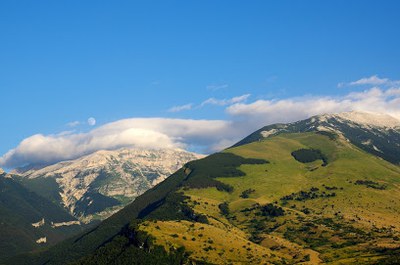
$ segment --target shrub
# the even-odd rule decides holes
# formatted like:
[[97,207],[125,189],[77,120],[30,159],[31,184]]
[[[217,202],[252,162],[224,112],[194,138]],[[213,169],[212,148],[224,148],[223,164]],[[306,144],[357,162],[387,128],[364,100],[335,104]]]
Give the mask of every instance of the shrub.
[[249,198],[249,195],[254,192],[256,191],[253,189],[248,189],[244,191],[243,191],[240,196],[242,198]]
[[386,189],[386,186],[373,181],[367,180],[358,180],[353,184],[358,185],[363,185],[367,187],[375,189],[382,190]]
[[220,210],[223,215],[228,215],[230,214],[229,205],[227,202],[223,202],[225,203],[222,203],[218,206]]
[[316,149],[298,149],[300,150],[293,151],[291,154],[296,160],[302,163],[307,163],[315,161],[321,159],[323,162],[323,166],[325,166],[328,164],[328,160],[327,158],[320,150]]
[[270,203],[266,205],[261,207],[261,211],[263,216],[276,217],[285,215],[284,214],[284,210],[280,207],[273,205],[275,204]]

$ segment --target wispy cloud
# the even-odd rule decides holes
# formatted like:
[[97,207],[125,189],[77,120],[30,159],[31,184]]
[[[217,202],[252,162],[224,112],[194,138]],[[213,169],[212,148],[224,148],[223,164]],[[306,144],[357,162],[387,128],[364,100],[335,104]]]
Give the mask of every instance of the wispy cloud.
[[356,81],[351,82],[348,84],[352,86],[363,85],[379,85],[386,84],[391,81],[387,78],[380,78],[376,75],[373,76],[364,78],[362,78]]
[[206,105],[210,105],[225,106],[234,104],[245,101],[250,97],[250,94],[245,94],[243,95],[234,97],[226,99],[218,99],[213,97],[205,100],[201,103],[197,105],[195,105],[192,103],[182,105],[174,106],[169,109],[168,108],[168,112],[174,112],[172,113],[188,110],[197,109],[205,107]]
[[83,124],[88,124],[86,125],[92,126],[96,125],[96,119],[93,117],[89,117],[91,118],[88,118],[86,122],[76,121],[70,122],[65,125],[68,127],[73,128]]
[[74,122],[70,122],[65,125],[72,128],[77,126],[81,124],[81,122],[79,121],[72,121]]
[[191,110],[193,106],[193,104],[191,103],[183,105],[181,105],[172,107],[167,111],[170,112],[174,112],[172,113],[179,112],[186,110]]
[[213,105],[224,106],[233,104],[245,101],[250,97],[250,94],[245,94],[243,95],[227,99],[222,99],[210,98],[202,102],[200,105],[202,107],[206,105]]
[[206,86],[207,89],[210,90],[216,91],[217,90],[228,88],[229,86],[229,85],[225,83],[223,84],[211,84]]
[[400,85],[400,81],[398,80],[391,80],[387,78],[381,78],[377,76],[379,75],[372,75],[374,76],[366,77],[362,78],[358,80],[350,82],[343,82],[338,84],[338,88],[349,86],[393,86]]

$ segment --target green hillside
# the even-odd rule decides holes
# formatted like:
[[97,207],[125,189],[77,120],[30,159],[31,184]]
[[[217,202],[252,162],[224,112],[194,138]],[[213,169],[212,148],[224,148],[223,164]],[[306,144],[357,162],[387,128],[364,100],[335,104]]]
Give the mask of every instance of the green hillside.
[[[211,189],[189,190],[184,193],[197,198],[206,198],[214,201],[228,203],[230,213],[227,217],[230,223],[246,232],[247,237],[262,245],[282,249],[289,254],[286,259],[289,263],[294,260],[299,262],[306,257],[308,249],[318,252],[322,262],[342,262],[354,263],[355,256],[366,262],[380,256],[383,247],[395,248],[400,246],[398,239],[400,227],[397,221],[400,216],[400,205],[399,198],[400,168],[370,155],[343,140],[332,140],[328,137],[313,133],[294,134],[281,135],[228,150],[239,156],[265,159],[272,162],[264,165],[254,166],[243,165],[239,168],[247,174],[239,178],[219,178],[218,180],[234,187],[233,193],[221,193]],[[304,149],[319,150],[328,158],[326,167],[322,159],[309,163],[301,163],[295,159],[292,152]],[[285,213],[280,216],[265,216],[262,207],[269,204],[282,208]],[[254,191],[246,199],[241,196],[244,191],[250,189]],[[198,209],[206,212],[210,212],[209,206]]]
[[[243,145],[262,140],[271,136],[278,135],[282,133],[300,133],[313,132],[331,137],[343,136],[354,145],[363,150],[374,155],[382,158],[394,164],[400,164],[399,146],[400,138],[400,127],[394,127],[376,126],[372,124],[367,125],[344,118],[341,113],[337,115],[322,115],[311,117],[311,118],[287,124],[274,124],[265,126],[236,143],[233,147],[237,147]],[[382,117],[366,113],[351,112],[346,115],[363,115],[374,121],[385,119],[393,119],[389,116]]]
[[[4,175],[0,175],[0,263],[6,259],[17,254],[29,251],[45,248],[81,231],[81,227],[77,225],[67,226],[52,227],[51,223],[59,223],[72,221],[76,220],[60,207],[30,191],[29,191],[16,181]],[[37,243],[36,240],[46,237],[46,242],[41,243]],[[39,222],[44,219],[44,223],[35,227],[32,225]]]
[[[40,264],[45,261],[49,264],[67,263],[74,261],[78,264],[127,264],[134,259],[141,264],[163,264],[167,259],[172,264],[192,262],[199,264],[291,264],[297,263],[312,264],[376,264],[380,263],[395,264],[400,249],[400,168],[353,145],[341,137],[311,132],[307,133],[283,133],[258,141],[238,146],[196,161],[191,162],[163,182],[141,196],[130,205],[104,222],[94,230],[58,245],[48,251],[27,260],[25,256],[13,260],[13,264],[21,263]],[[149,263],[150,256],[161,263]]]

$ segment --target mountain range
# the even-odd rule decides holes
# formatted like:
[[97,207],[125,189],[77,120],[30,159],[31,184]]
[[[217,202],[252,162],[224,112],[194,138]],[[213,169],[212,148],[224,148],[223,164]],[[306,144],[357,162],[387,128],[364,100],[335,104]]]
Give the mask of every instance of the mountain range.
[[33,167],[27,170],[23,169],[17,169],[11,172],[25,187],[67,209],[70,214],[85,223],[98,219],[103,220],[119,210],[147,190],[162,181],[181,167],[184,163],[203,157],[197,154],[178,149],[159,149],[159,150],[132,148],[124,148],[117,150],[102,150],[73,160],[61,162],[41,168]]
[[323,264],[400,264],[400,170],[400,121],[390,116],[375,113],[349,112],[339,114],[321,115],[293,123],[268,125],[253,133],[230,148],[203,158],[186,163],[172,175],[140,195],[131,203],[96,226],[45,251],[22,255],[7,260],[5,264]]
[[385,114],[377,113],[359,112],[354,111],[337,114],[330,114],[315,116],[308,119],[288,124],[276,124],[266,126],[251,134],[233,146],[238,146],[267,138],[271,136],[286,132],[287,133],[313,132],[326,133],[333,133],[341,136],[359,148],[395,164],[400,164],[400,156],[397,154],[400,147],[400,121],[392,116]]
[[14,170],[7,175],[1,168],[0,173],[0,261],[14,255],[21,253],[45,248],[74,235],[106,218],[121,209],[145,191],[162,181],[181,167],[186,162],[203,157],[204,156],[177,149],[153,149],[125,148],[111,151],[99,151],[73,160],[61,162],[43,167],[36,165]]

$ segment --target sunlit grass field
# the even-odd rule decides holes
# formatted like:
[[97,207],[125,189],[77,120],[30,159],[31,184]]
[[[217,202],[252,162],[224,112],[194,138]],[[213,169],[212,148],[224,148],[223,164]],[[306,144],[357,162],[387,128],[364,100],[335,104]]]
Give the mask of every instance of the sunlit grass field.
[[[239,177],[226,177],[222,176],[216,179],[232,186],[233,192],[218,191],[215,187],[199,189],[181,189],[190,199],[186,202],[197,212],[207,216],[209,224],[192,223],[187,221],[166,221],[148,222],[142,228],[156,237],[158,242],[169,247],[183,245],[192,253],[191,257],[197,260],[221,264],[250,263],[282,263],[289,262],[317,264],[323,262],[333,264],[351,264],[355,262],[369,263],[380,257],[375,250],[383,246],[395,247],[400,245],[397,239],[400,229],[400,168],[355,147],[340,137],[335,140],[317,133],[293,133],[276,136],[224,151],[248,158],[266,159],[268,164],[243,165],[239,168],[247,175]],[[327,157],[328,163],[325,167],[322,160],[305,163],[298,162],[290,153],[300,149],[318,149]],[[264,218],[250,208],[268,204],[269,202],[286,211],[283,216]],[[307,192],[313,189],[318,196],[312,199],[282,200],[285,196]],[[218,206],[224,202],[228,202],[230,213],[223,216]],[[250,194],[244,199],[242,193],[251,188]],[[251,250],[244,251],[247,244]],[[371,181],[373,185],[369,187],[367,181]],[[254,242],[258,235],[259,242]]]

